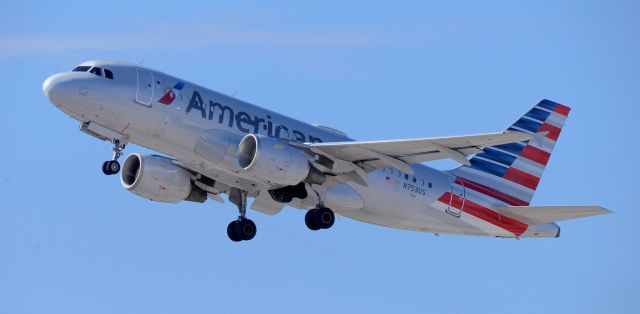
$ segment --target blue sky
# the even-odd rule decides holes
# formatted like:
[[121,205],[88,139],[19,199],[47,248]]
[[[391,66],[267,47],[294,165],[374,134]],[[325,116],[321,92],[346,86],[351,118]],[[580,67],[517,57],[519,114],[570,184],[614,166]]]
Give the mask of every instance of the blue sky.
[[[209,3],[165,1],[46,2],[9,1],[0,12],[0,99],[5,117],[0,125],[3,141],[0,168],[0,313],[226,313],[230,312],[447,313],[635,313],[640,306],[640,279],[637,226],[640,216],[635,200],[639,150],[637,144],[640,90],[640,5],[632,1],[453,1],[449,2],[399,1],[388,3],[329,1],[314,4],[297,1],[213,1]],[[214,203],[169,205],[147,201],[124,190],[115,176],[107,177],[100,172],[101,162],[110,157],[110,145],[78,132],[78,124],[48,103],[41,90],[42,81],[51,74],[66,71],[82,61],[99,58],[117,59],[146,65],[308,122],[331,125],[358,139],[384,139],[437,136],[500,131],[542,98],[549,98],[574,108],[533,202],[538,205],[599,204],[616,212],[611,215],[561,222],[561,238],[516,240],[435,235],[382,228],[339,217],[331,231],[312,232],[305,228],[302,211],[289,208],[274,217],[251,211],[250,216],[258,225],[258,236],[250,242],[231,243],[225,233],[227,223],[237,215],[234,205]],[[446,161],[431,164],[443,169],[456,164]],[[132,144],[126,152],[147,151]]]

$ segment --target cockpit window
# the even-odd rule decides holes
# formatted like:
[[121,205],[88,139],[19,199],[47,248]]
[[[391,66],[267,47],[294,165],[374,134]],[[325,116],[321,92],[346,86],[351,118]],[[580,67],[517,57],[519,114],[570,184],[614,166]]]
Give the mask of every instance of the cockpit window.
[[75,67],[72,71],[75,72],[86,72],[92,67],[88,66],[79,66]]
[[94,67],[88,72],[95,74],[99,76],[102,76],[102,69],[98,67]]
[[103,69],[99,67],[83,66],[77,66],[71,71],[74,72],[88,72],[94,74],[98,76],[105,77],[109,79],[114,79],[113,73],[112,71],[107,69]]

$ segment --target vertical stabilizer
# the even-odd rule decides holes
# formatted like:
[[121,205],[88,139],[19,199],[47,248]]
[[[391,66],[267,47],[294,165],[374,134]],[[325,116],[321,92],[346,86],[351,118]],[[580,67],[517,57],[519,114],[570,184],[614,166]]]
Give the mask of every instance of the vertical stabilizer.
[[533,134],[534,138],[528,141],[508,144],[485,148],[483,153],[476,155],[470,159],[471,166],[462,166],[451,171],[464,182],[465,187],[472,189],[512,206],[525,206],[529,204],[537,187],[570,111],[569,107],[545,99],[540,102],[508,128],[508,130]]

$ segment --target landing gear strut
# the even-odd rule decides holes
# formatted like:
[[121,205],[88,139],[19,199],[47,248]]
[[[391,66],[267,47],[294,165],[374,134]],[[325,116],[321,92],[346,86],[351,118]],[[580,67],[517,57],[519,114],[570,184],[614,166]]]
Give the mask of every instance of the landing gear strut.
[[117,139],[112,139],[113,147],[113,156],[112,160],[105,161],[102,165],[102,170],[105,175],[110,175],[117,174],[120,170],[120,165],[117,160],[122,154],[125,147],[127,143],[126,141]]
[[237,220],[230,222],[227,228],[227,235],[232,241],[237,242],[244,240],[250,240],[255,237],[257,230],[255,223],[246,217],[247,196],[247,192],[236,189],[232,189],[229,195],[230,201],[238,206],[239,214],[240,214]]

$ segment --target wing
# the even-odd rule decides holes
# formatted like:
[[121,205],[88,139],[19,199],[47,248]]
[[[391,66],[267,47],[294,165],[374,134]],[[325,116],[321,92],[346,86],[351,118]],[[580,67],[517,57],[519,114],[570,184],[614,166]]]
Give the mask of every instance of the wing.
[[362,180],[366,173],[382,167],[393,167],[406,173],[413,174],[410,164],[442,159],[450,158],[464,164],[470,164],[465,156],[481,153],[483,147],[494,146],[523,141],[530,140],[532,135],[520,132],[507,131],[509,132],[476,135],[398,140],[334,142],[305,144],[304,150],[310,150],[309,154],[316,154],[316,162],[332,173],[343,176],[334,178],[342,182],[352,180],[364,185]]
[[[407,168],[399,164],[409,164],[442,159],[451,158],[463,164],[468,164],[467,155],[482,153],[482,147],[487,147],[523,141],[531,139],[531,135],[519,132],[505,132],[501,133],[434,138],[376,141],[335,142],[310,144],[310,146],[337,158],[357,164],[366,170],[371,170],[396,164],[401,168]],[[410,169],[405,170],[410,173]]]

